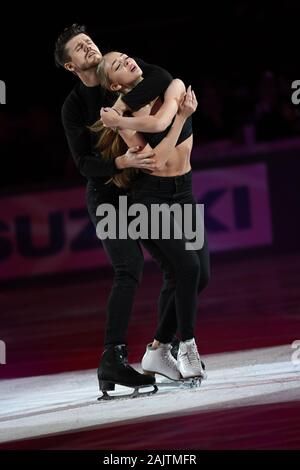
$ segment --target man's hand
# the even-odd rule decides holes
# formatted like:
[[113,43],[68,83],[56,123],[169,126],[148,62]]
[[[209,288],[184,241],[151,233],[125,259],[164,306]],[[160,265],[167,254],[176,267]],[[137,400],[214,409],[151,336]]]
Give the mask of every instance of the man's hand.
[[118,128],[119,122],[121,117],[119,112],[113,108],[101,108],[100,113],[100,118],[102,122],[104,127],[114,128]]
[[178,111],[178,115],[180,115],[184,118],[186,119],[196,111],[198,104],[194,91],[191,88],[191,86],[189,86],[185,95],[179,107]]
[[141,147],[137,146],[138,147],[133,147],[128,149],[125,155],[116,158],[115,161],[116,166],[118,169],[133,168],[141,169],[145,170],[154,171],[157,169],[157,162],[155,158],[153,158],[156,154],[152,151],[144,151],[146,152],[141,151]]

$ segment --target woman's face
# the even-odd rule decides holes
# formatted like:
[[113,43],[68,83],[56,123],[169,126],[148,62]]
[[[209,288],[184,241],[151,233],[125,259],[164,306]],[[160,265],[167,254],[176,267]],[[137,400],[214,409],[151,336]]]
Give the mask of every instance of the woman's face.
[[134,60],[130,57],[123,53],[117,52],[111,52],[105,55],[105,62],[106,72],[111,82],[111,88],[116,91],[122,88],[126,88],[134,85],[139,80],[142,75],[142,71]]

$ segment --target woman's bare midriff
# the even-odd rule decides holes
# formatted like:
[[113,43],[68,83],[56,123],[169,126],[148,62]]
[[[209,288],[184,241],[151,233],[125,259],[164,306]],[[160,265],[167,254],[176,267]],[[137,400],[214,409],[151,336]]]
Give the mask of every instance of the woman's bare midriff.
[[[151,175],[158,176],[178,176],[182,175],[186,173],[191,170],[190,159],[192,150],[193,142],[193,137],[192,135],[170,151],[167,162],[163,166],[160,170],[157,170],[151,173]],[[161,106],[163,102],[159,99],[161,98],[157,98],[150,103],[133,114],[134,116],[143,115],[152,115],[156,113]],[[144,171],[148,174],[150,172]]]
[[191,135],[190,137],[180,144],[173,149],[170,153],[167,161],[162,168],[151,173],[152,175],[157,176],[177,176],[182,175],[186,173],[191,170],[190,159],[193,142],[193,136]]

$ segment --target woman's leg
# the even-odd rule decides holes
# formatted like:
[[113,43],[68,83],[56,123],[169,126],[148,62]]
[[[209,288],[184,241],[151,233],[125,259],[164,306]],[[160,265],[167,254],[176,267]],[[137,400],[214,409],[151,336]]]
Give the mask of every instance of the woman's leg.
[[[183,340],[191,339],[194,335],[194,327],[197,304],[198,287],[200,275],[200,265],[198,255],[193,251],[186,250],[186,243],[187,241],[183,235],[182,239],[170,238],[171,239],[160,238],[151,240],[156,247],[164,256],[168,263],[169,269],[167,277],[165,280],[165,289],[162,294],[162,302],[164,306],[172,305],[173,291],[175,284],[175,308],[177,319],[178,329]],[[170,342],[174,334],[174,331],[170,331],[166,328],[162,331],[158,330],[155,339],[161,342]],[[170,215],[171,233],[173,233],[176,223],[171,213]],[[142,202],[148,207],[148,213],[150,217],[151,206],[149,206],[145,197]],[[174,323],[171,319],[168,328],[171,328]],[[149,226],[152,224],[149,218]],[[148,236],[145,232],[144,236]]]
[[[159,326],[165,317],[164,325],[161,328],[161,334],[158,335],[162,343],[170,343],[176,334],[178,326],[177,323],[175,299],[176,283],[176,278],[172,267],[167,257],[153,241],[149,239],[150,240],[142,240],[143,245],[158,264],[163,274],[163,283],[158,300],[158,324]],[[157,333],[153,338],[157,338]]]
[[[159,303],[159,317],[157,330],[155,334],[155,338],[168,338],[168,342],[172,340],[172,335],[176,335],[177,323],[176,318],[174,314],[176,306],[175,305],[175,301],[176,279],[173,271],[164,271],[164,283],[160,294]],[[195,250],[199,260],[200,268],[200,275],[197,289],[198,295],[202,292],[209,283],[210,275],[210,263],[208,247],[206,235],[205,235],[203,247],[199,250]]]
[[[191,177],[181,180],[179,178],[179,184],[176,185],[176,190],[173,194],[172,201],[180,205],[184,209],[185,205],[189,204],[192,207],[191,218],[190,222],[192,231],[196,232],[199,228],[196,223],[197,219],[197,203],[193,195],[192,190]],[[200,268],[200,274],[198,286],[198,295],[203,291],[208,284],[210,279],[210,260],[206,233],[204,229],[203,237],[198,232],[198,238],[203,238],[204,240],[202,248],[195,250],[199,260]],[[173,303],[172,301],[171,288],[170,290],[169,302],[164,302],[160,311],[160,317],[157,335],[161,335],[163,331],[168,331],[172,323],[175,299],[173,296]],[[169,286],[171,285],[172,281],[172,272],[169,281]],[[173,280],[173,286],[174,284],[174,278]]]
[[[201,360],[196,345],[195,338],[186,342],[182,342],[178,345],[177,366],[183,377],[199,376],[203,378],[206,376],[204,371],[205,367],[203,362]],[[203,245],[201,249],[195,250],[199,260],[200,266],[200,274],[198,286],[198,295],[207,285],[210,278],[210,264],[208,247],[206,233],[198,234],[198,238],[203,238]],[[182,190],[177,193],[174,199],[182,205],[187,204],[191,204],[193,209],[191,222],[193,231],[199,230],[196,223],[196,216],[197,206],[192,194],[191,186],[187,185],[183,185]],[[173,309],[172,302],[166,305],[166,309],[162,313],[161,319],[156,336],[161,335],[160,331],[168,331],[173,318]],[[200,230],[205,230],[202,224],[201,224]]]
[[[174,225],[178,226],[170,215],[171,210],[169,214],[165,213],[163,217],[168,217],[172,221],[171,232],[172,236],[166,239],[160,235],[158,240],[152,237],[152,241],[168,260],[168,265],[172,267],[164,277],[164,287],[161,294],[162,307],[158,329],[155,336],[160,342],[170,341],[172,337],[171,333],[174,322],[174,303],[177,316],[177,320],[182,341],[179,347],[179,358],[178,367],[183,377],[203,376],[203,370],[194,337],[194,332],[196,317],[198,292],[206,286],[209,276],[209,259],[206,240],[200,250],[187,250],[187,243],[194,241],[185,239],[185,226],[179,237],[175,237]],[[192,197],[191,182],[191,173],[177,177],[162,177],[142,176],[141,180],[136,184],[132,194],[133,202],[142,203],[148,207],[148,216],[154,204],[158,205],[163,204],[169,209],[175,204],[182,206],[191,203],[193,210],[191,221],[193,231],[200,228],[194,226],[196,204]],[[142,364],[155,363],[155,354],[150,351],[144,356]],[[147,225],[151,227],[150,218]],[[150,360],[153,355],[153,361]]]
[[[142,179],[142,183],[138,183],[137,187],[133,192],[133,200],[137,202],[144,202],[150,206],[151,204],[166,203],[170,205],[175,203],[180,205],[183,209],[187,203],[192,206],[192,216],[190,222],[193,231],[200,230],[196,223],[197,217],[196,218],[197,205],[192,192],[192,184],[191,173],[180,177],[171,178],[147,177]],[[148,249],[154,258],[161,259],[160,266],[164,273],[164,283],[160,295],[158,306],[158,328],[155,337],[159,337],[167,341],[171,340],[176,331],[177,325],[174,314],[176,306],[175,292],[176,288],[176,274],[168,260],[159,247],[151,246],[155,240],[146,240],[143,244],[149,243]],[[198,233],[198,238],[204,238],[204,242],[202,248],[194,251],[198,258],[200,266],[200,274],[197,289],[199,295],[208,284],[210,277],[210,263],[206,232],[202,235]]]
[[[148,344],[147,348],[142,360],[142,367],[145,372],[156,373],[161,374],[173,380],[179,380],[182,372],[186,378],[201,375],[202,368],[198,365],[180,370],[176,361],[172,354],[172,347],[171,342],[177,329],[177,321],[182,340],[189,339],[193,341],[194,333],[194,319],[190,314],[195,312],[196,306],[197,286],[192,284],[197,284],[197,257],[192,254],[187,256],[182,253],[182,247],[177,243],[183,240],[164,240],[164,242],[168,242],[168,253],[166,253],[164,243],[160,244],[163,240],[150,240],[150,243],[145,244],[154,258],[158,260],[161,267],[164,271],[164,283],[159,300],[159,324],[155,336],[155,340],[152,344]],[[180,265],[180,271],[178,271],[169,256],[178,261]],[[161,316],[165,310],[169,314],[165,317]],[[176,246],[173,247],[172,241],[176,241]]]

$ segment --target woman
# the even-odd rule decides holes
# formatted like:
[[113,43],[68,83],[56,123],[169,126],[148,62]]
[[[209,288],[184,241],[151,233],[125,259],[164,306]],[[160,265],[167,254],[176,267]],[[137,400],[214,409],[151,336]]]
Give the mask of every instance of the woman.
[[[132,202],[142,203],[148,207],[150,214],[152,204],[166,203],[170,206],[175,203],[192,205],[193,210],[191,224],[195,225],[196,213],[196,203],[192,195],[190,158],[193,140],[191,120],[190,116],[197,106],[196,98],[190,86],[186,93],[182,80],[173,80],[163,97],[159,97],[134,114],[134,117],[124,117],[118,101],[113,109],[107,107],[101,111],[101,121],[104,126],[119,129],[119,134],[128,146],[139,145],[154,150],[157,164],[154,172],[140,172],[134,179],[132,175],[123,175],[123,180],[118,181],[119,185],[132,185]],[[186,238],[165,240],[161,235],[158,239],[151,239],[151,253],[164,260],[164,284],[159,301],[159,322],[154,341],[147,349],[142,361],[144,371],[150,373],[160,373],[174,379],[196,377],[203,377],[204,373],[194,337],[198,294],[207,284],[209,276],[209,260],[206,241],[202,248],[197,250],[186,250]],[[134,60],[119,52],[112,52],[104,56],[98,67],[100,81],[102,86],[110,90],[125,94],[143,79],[141,70]],[[170,343],[178,327],[181,338],[177,360],[177,365],[170,352]],[[111,132],[107,130],[100,138],[99,145],[108,145]],[[176,222],[171,214],[170,218],[172,233],[176,230]],[[113,145],[119,137],[113,136],[112,141]],[[176,307],[176,319],[174,315],[174,303]],[[99,128],[99,121],[93,128]]]

